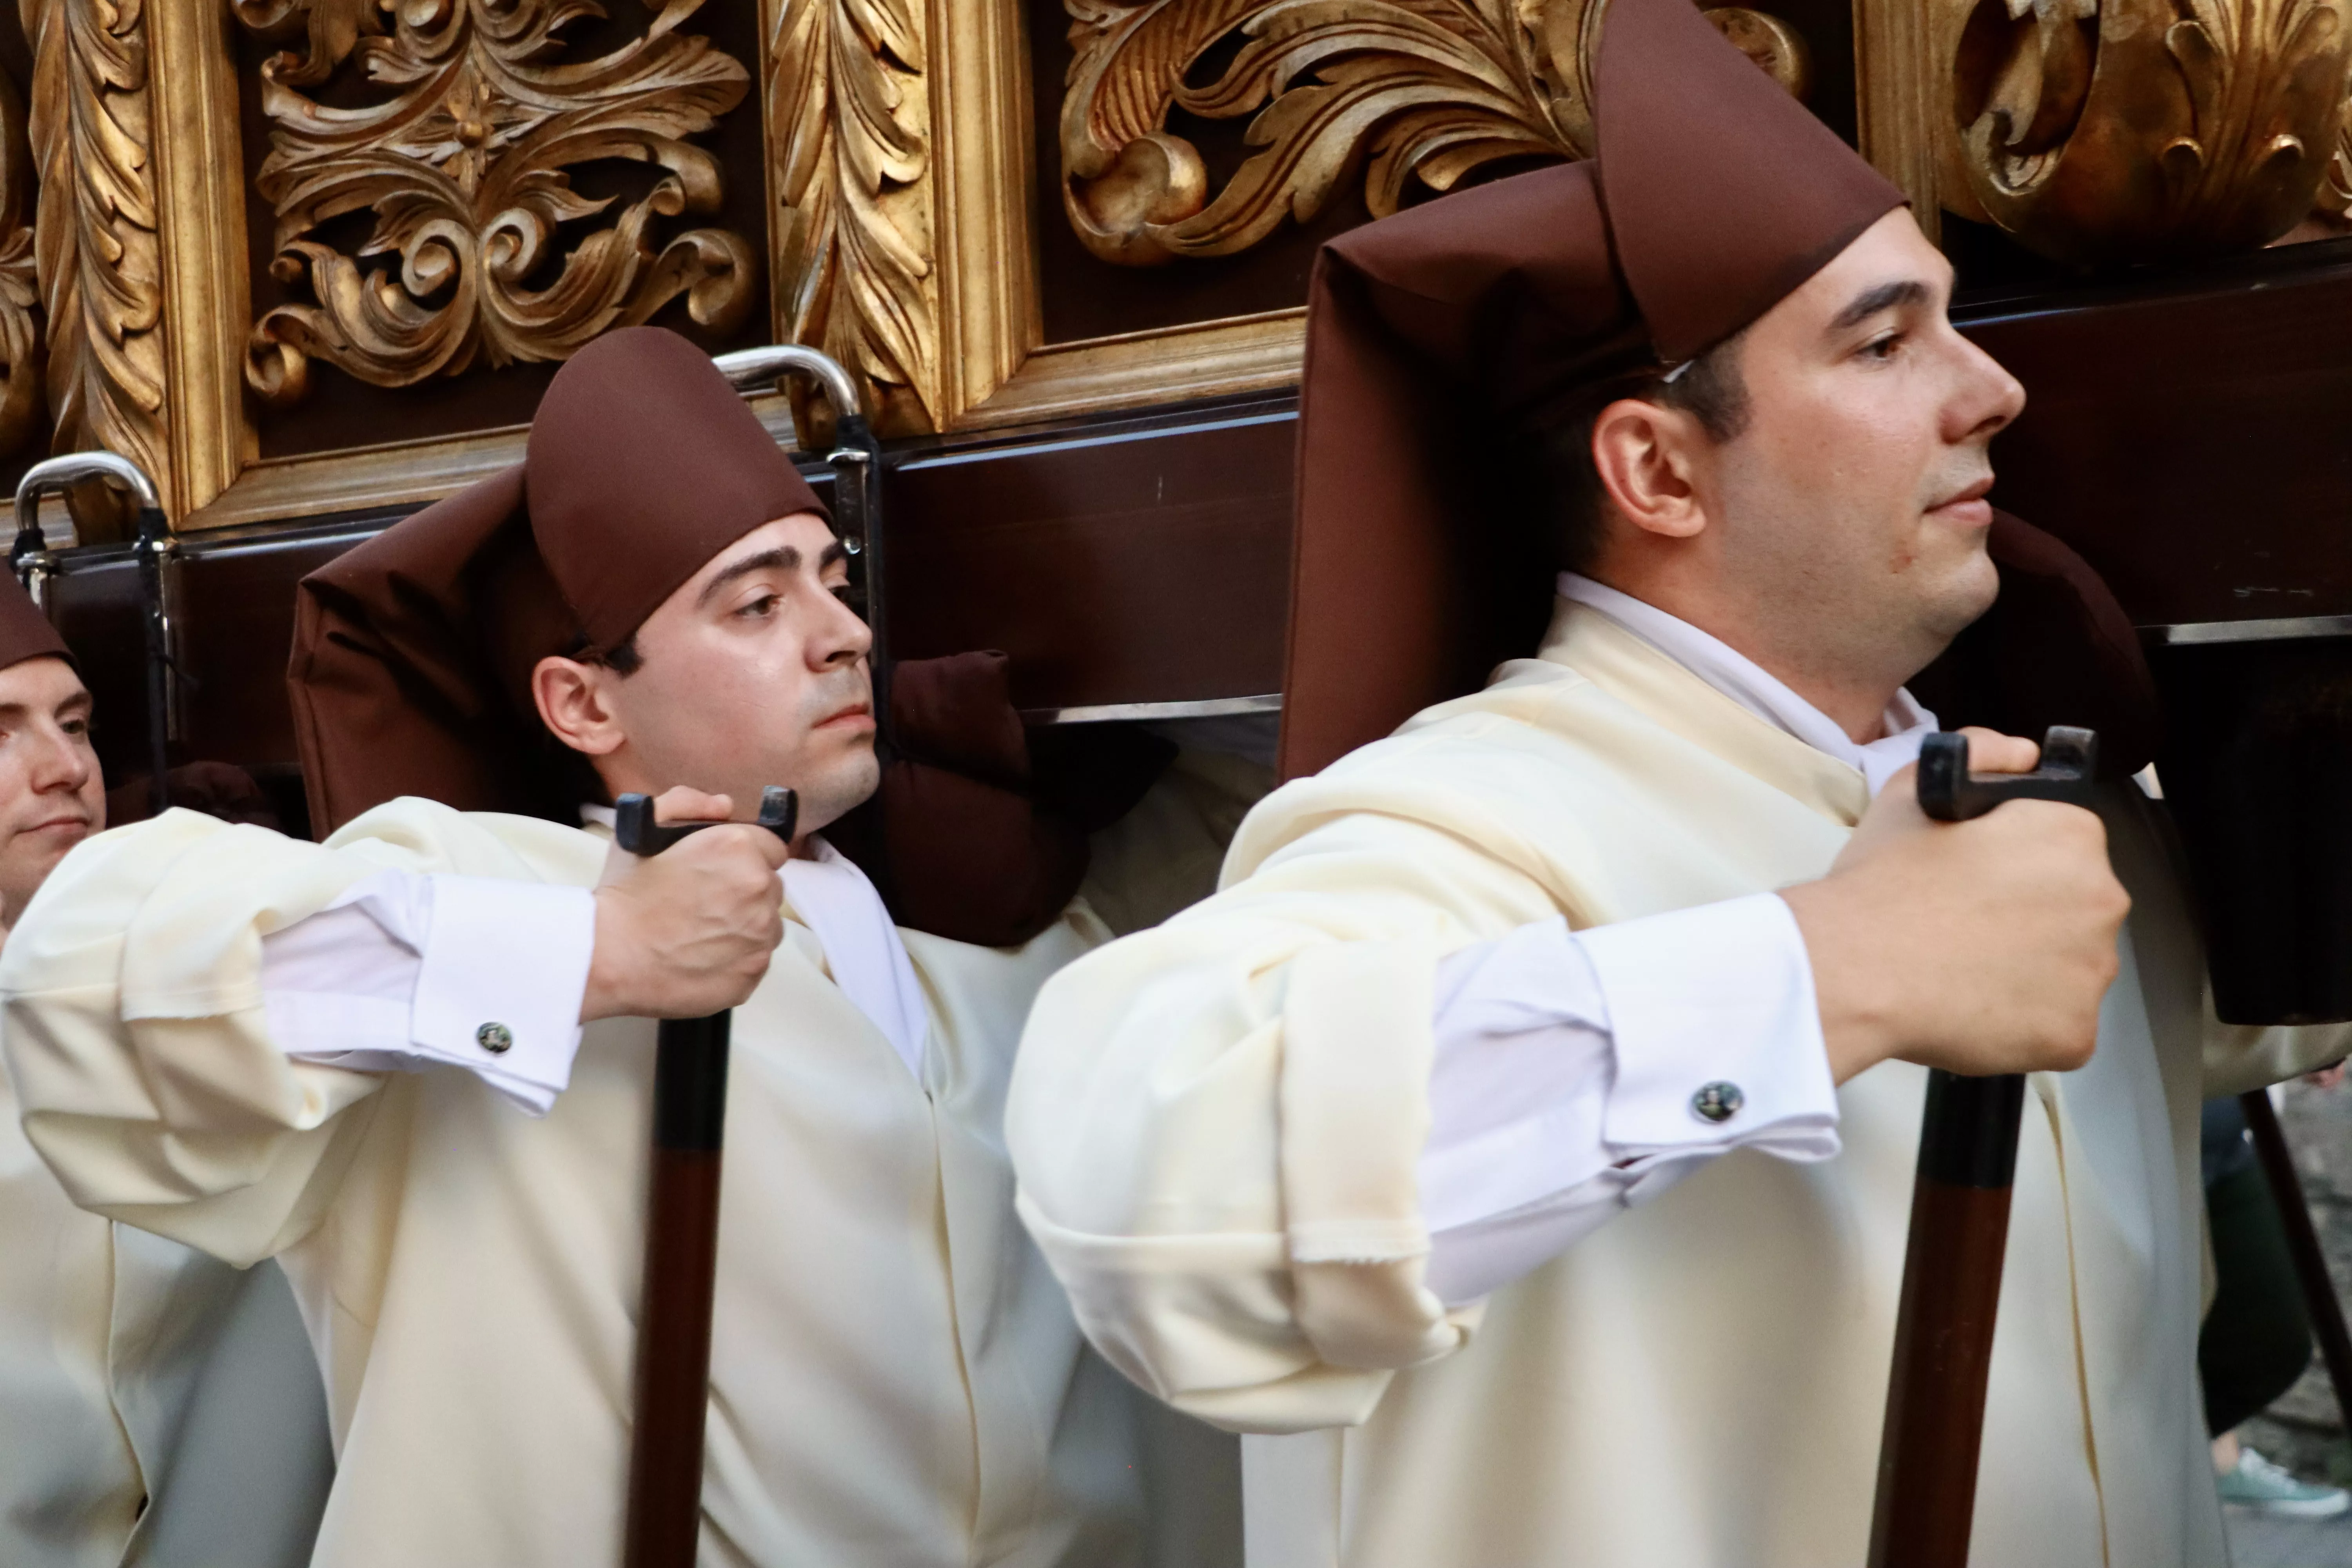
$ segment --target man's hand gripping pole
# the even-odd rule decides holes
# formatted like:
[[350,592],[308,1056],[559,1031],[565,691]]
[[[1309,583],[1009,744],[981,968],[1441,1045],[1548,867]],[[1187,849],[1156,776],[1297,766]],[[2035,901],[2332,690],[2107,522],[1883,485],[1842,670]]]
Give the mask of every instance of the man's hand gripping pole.
[[[693,1568],[698,1538],[730,1035],[730,1012],[660,1022],[655,1084],[652,1174],[637,1363],[637,1395],[630,1468],[625,1561],[629,1568]],[[658,824],[648,795],[625,795],[616,805],[615,838],[621,850],[641,857],[656,855],[713,823]],[[797,799],[789,788],[764,789],[757,823],[789,843],[796,828]]]
[[[1925,1109],[1880,1458],[1868,1563],[1871,1568],[1966,1568],[1990,1356],[2003,1263],[2024,1089],[2022,1076],[1964,1077],[1931,1068]],[[1979,816],[2009,800],[2032,798],[2091,806],[2097,738],[2088,730],[2053,726],[2042,742],[2041,766],[2032,773],[1978,775],[1969,770],[1969,741],[1958,733],[1934,733],[1923,744],[1917,773],[1917,799],[1927,816],[1949,823]]]

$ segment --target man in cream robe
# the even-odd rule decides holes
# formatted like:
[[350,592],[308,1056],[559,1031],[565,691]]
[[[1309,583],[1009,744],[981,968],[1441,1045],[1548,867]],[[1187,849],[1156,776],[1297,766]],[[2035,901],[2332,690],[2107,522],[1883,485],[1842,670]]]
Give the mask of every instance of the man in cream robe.
[[[1887,185],[1675,0],[1612,0],[1596,71],[1597,159],[1438,200],[1328,245],[1310,306],[1284,785],[1244,823],[1213,899],[1084,958],[1045,985],[1026,1034],[1007,1115],[1023,1214],[1105,1356],[1163,1400],[1243,1433],[1251,1567],[1824,1568],[1865,1557],[1927,1066],[2030,1075],[1970,1552],[1983,1568],[2101,1568],[2226,1562],[2193,1374],[2200,1294],[2196,1111],[2201,1097],[2343,1053],[2341,1030],[2265,1036],[2209,1026],[2199,950],[2159,817],[2128,782],[2106,785],[2098,817],[2027,802],[1957,826],[1924,823],[1902,771],[1936,721],[1902,686],[1992,601],[1992,554],[2040,561],[2082,658],[2116,667],[2110,750],[2133,745],[2130,629],[2078,559],[1989,510],[1987,447],[2022,393],[1945,319],[1950,275]],[[1467,504],[1454,426],[1466,402],[1501,450],[1525,437],[1559,482],[1519,517]],[[1552,575],[1528,571],[1511,524],[1558,527],[1550,627],[1475,693],[1432,704],[1476,637],[1510,626]],[[1836,911],[1884,855],[1916,853],[1865,915]],[[2017,1008],[2063,994],[2083,1024],[2038,1036]],[[2133,904],[2093,897],[2110,859]],[[2009,768],[2032,748],[1980,735]],[[2075,942],[2100,963],[2043,965]],[[2040,885],[2011,875],[2091,866]]]
[[[331,1470],[319,1381],[284,1279],[274,1265],[243,1273],[201,1253],[76,1209],[21,1132],[15,1094],[0,1073],[0,1560],[16,1568],[91,1568],[236,1560],[253,1568],[305,1562]],[[105,826],[107,801],[90,736],[91,700],[56,631],[13,580],[0,581],[0,940],[64,854]]]
[[[1448,1310],[1421,1286],[1430,1227],[1414,1174],[1427,1136],[1433,978],[1441,956],[1563,913],[1579,931],[1812,880],[1827,872],[1868,800],[1863,774],[1755,715],[1601,612],[1566,602],[1540,657],[1261,804],[1232,847],[1220,896],[1083,963],[1050,987],[1026,1043],[1013,1131],[1027,1217],[1107,1355],[1180,1408],[1244,1431],[1311,1434],[1244,1439],[1253,1563],[1808,1564],[1855,1561],[1867,1527],[1926,1072],[1891,1061],[1847,1083],[1836,1100],[1843,1152],[1822,1164],[1732,1152],[1491,1297]],[[1983,1449],[1974,1561],[1986,1563],[2225,1562],[2192,1372],[2200,1309],[2196,1112],[2200,1100],[2342,1052],[2342,1040],[2200,1028],[2201,955],[2155,811],[2127,785],[2102,804],[2117,867],[2137,897],[2091,1066],[2031,1079]],[[1080,1083],[1085,1120],[1053,1114]]]
[[[648,1171],[654,1021],[735,1003],[700,1552],[704,1564],[1140,1564],[1146,1507],[1214,1541],[1213,1503],[1150,1495],[1201,1444],[1087,1354],[1058,1289],[1014,1218],[999,1123],[1013,1042],[1038,983],[1108,933],[1079,903],[1002,948],[898,929],[864,873],[813,836],[782,853],[761,831],[722,826],[643,863],[617,857],[596,808],[581,826],[409,797],[362,811],[320,846],[173,813],[68,856],[0,957],[8,1053],[30,1138],[81,1205],[239,1264],[275,1256],[291,1278],[327,1380],[340,1468],[313,1560],[323,1568],[575,1568],[620,1559]],[[426,646],[496,702],[499,679],[444,627],[400,618],[507,547],[562,592],[508,580],[480,622],[493,639],[546,612],[552,635],[520,650],[543,721],[629,789],[666,769],[751,795],[763,779],[800,789],[805,826],[822,826],[874,788],[863,626],[839,603],[846,566],[809,490],[701,353],[668,333],[640,330],[604,337],[565,365],[541,407],[525,473],[492,479],[355,550],[310,589],[295,682],[321,817],[424,759],[460,797],[477,757],[372,664],[410,671]]]

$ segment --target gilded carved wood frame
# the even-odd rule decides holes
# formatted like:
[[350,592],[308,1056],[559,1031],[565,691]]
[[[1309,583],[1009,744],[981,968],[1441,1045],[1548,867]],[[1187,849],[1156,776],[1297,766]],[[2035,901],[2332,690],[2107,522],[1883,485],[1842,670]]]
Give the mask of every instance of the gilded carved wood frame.
[[[1304,311],[1288,310],[1077,342],[1045,343],[1034,226],[1040,181],[1060,176],[1035,167],[1026,5],[1009,0],[760,0],[764,54],[752,102],[766,126],[770,269],[778,328],[853,361],[884,400],[887,428],[961,432],[1296,383]],[[246,372],[253,314],[238,106],[231,16],[226,0],[148,0],[145,14],[154,232],[159,239],[161,404],[150,419],[169,509],[184,528],[202,528],[422,502],[517,458],[521,433],[514,428],[302,458],[262,459]],[[1934,214],[1935,151],[1921,110],[1929,76],[1919,0],[1854,0],[1864,150]],[[796,287],[814,256],[858,270],[814,291]],[[30,0],[26,12],[88,7],[92,0]],[[789,426],[783,398],[761,401],[772,428]],[[878,37],[857,20],[879,16],[896,34]]]

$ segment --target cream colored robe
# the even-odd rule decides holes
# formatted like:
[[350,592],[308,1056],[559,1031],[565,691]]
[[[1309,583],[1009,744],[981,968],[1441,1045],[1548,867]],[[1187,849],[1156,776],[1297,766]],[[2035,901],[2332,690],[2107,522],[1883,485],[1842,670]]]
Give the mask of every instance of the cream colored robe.
[[[1837,1568],[1864,1556],[1925,1071],[1886,1063],[1841,1089],[1843,1155],[1814,1166],[1735,1152],[1473,1309],[1449,1312],[1421,1286],[1426,1244],[1415,1167],[1427,1131],[1433,972],[1443,954],[1560,911],[1578,928],[1751,894],[1822,876],[1866,803],[1861,775],[1754,716],[1601,616],[1567,606],[1541,656],[1263,803],[1241,829],[1218,897],[1079,962],[1046,985],[1026,1032],[1008,1117],[1023,1211],[1094,1342],[1122,1371],[1186,1411],[1261,1437],[1244,1439],[1251,1567]],[[2137,1568],[2225,1561],[2193,1373],[2199,1293],[2201,960],[2151,811],[2126,789],[2106,809],[2116,860],[2138,896],[2091,1067],[2031,1079],[1996,1348],[1971,1560],[1986,1568]],[[2261,1042],[2244,1030],[2215,1043],[2217,1063],[2267,1043],[2273,1068],[2341,1052],[2341,1037]]]
[[318,1375],[283,1280],[274,1267],[247,1274],[181,1246],[76,1209],[21,1133],[13,1094],[0,1076],[0,1563],[14,1568],[98,1568],[214,1560],[231,1548],[237,1568],[289,1568],[304,1562],[331,1470]]
[[[326,1372],[340,1468],[314,1559],[329,1568],[575,1568],[618,1562],[643,1235],[654,1024],[614,1019],[587,1028],[570,1086],[545,1121],[527,1120],[465,1071],[380,1075],[289,1061],[267,1036],[259,985],[260,936],[314,913],[356,879],[383,868],[593,885],[607,845],[591,833],[404,800],[366,815],[322,847],[182,812],[90,841],[59,866],[0,955],[7,1057],[24,1099],[26,1132],[81,1205],[235,1261],[282,1259]],[[827,977],[820,946],[797,921],[734,1026],[701,1561],[705,1564],[1117,1564],[1136,1559],[1139,1489],[1132,1435],[1139,1400],[1083,1349],[1057,1288],[1014,1218],[999,1120],[1012,1049],[1037,984],[1102,934],[1079,907],[1022,950],[997,952],[905,933],[931,1014],[922,1083]]]

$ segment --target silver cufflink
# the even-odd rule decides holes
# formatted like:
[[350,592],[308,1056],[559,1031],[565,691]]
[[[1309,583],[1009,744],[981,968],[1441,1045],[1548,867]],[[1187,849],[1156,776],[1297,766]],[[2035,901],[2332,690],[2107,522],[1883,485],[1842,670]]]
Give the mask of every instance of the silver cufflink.
[[1744,1105],[1744,1093],[1736,1084],[1719,1080],[1703,1085],[1692,1097],[1691,1107],[1694,1113],[1704,1121],[1718,1124],[1729,1121]]
[[493,1054],[503,1054],[510,1048],[514,1042],[511,1031],[502,1023],[491,1022],[481,1025],[476,1031],[476,1042],[484,1049]]

